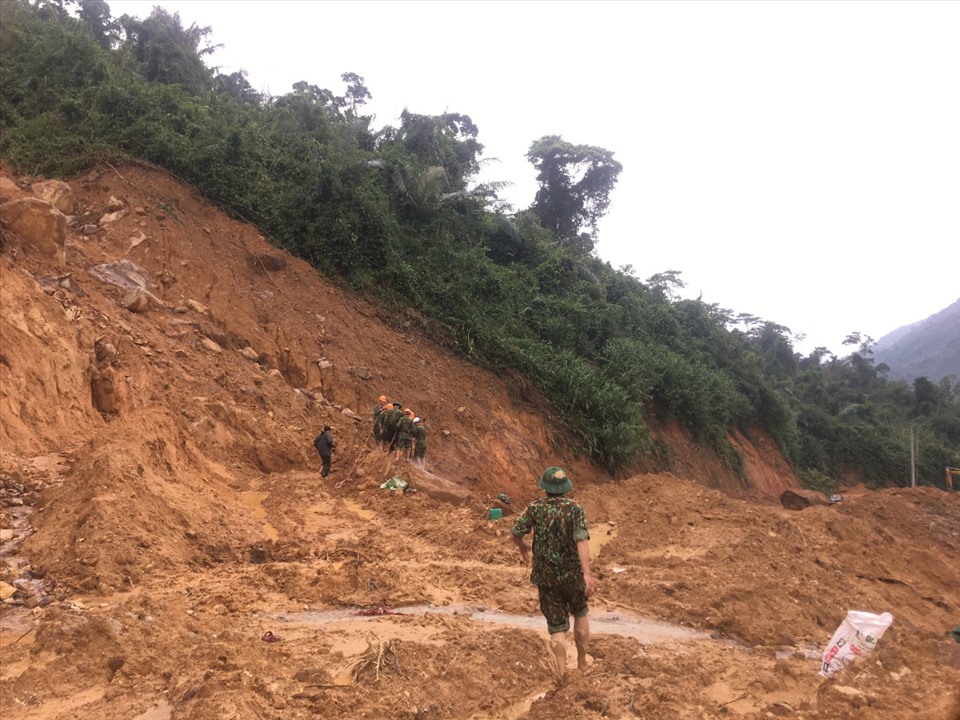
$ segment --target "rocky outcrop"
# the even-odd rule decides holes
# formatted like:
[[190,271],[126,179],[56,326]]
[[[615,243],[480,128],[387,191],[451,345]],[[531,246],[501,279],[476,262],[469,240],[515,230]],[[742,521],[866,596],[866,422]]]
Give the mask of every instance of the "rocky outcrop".
[[65,182],[58,180],[48,180],[32,183],[31,189],[36,197],[49,203],[65,216],[76,214],[77,201],[71,186]]
[[163,307],[163,302],[149,291],[140,287],[133,287],[126,293],[120,303],[128,310],[135,313],[143,313]]
[[94,408],[99,412],[111,415],[119,414],[120,408],[120,397],[117,392],[114,377],[114,372],[112,368],[107,368],[96,372],[91,380],[91,398]]
[[134,288],[149,289],[149,272],[126,258],[114,262],[99,264],[88,270],[91,276],[127,291]]
[[65,265],[66,217],[53,204],[38,198],[21,198],[0,205],[0,221],[4,226],[45,257],[52,259],[59,266]]

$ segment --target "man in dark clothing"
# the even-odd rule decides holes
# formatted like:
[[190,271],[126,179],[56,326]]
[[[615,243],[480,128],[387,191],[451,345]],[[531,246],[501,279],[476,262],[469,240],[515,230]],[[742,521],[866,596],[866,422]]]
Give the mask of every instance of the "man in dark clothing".
[[374,442],[377,447],[381,442],[382,426],[382,421],[380,417],[384,410],[387,400],[386,396],[381,395],[373,409],[373,432]]
[[572,483],[560,467],[549,467],[541,477],[537,485],[546,492],[546,496],[533,501],[517,519],[510,531],[525,563],[529,557],[529,549],[523,536],[534,530],[531,583],[537,585],[541,611],[547,621],[557,672],[561,677],[565,674],[567,637],[570,625],[569,615],[574,615],[574,635],[578,656],[578,668],[583,671],[588,665],[587,650],[590,635],[587,600],[594,593],[595,585],[589,566],[589,536],[585,514],[582,505],[564,496],[573,489]]
[[335,444],[331,434],[332,429],[329,425],[325,425],[321,434],[316,437],[314,441],[314,445],[318,452],[322,460],[322,477],[325,478],[329,475],[331,464],[331,459],[332,453],[335,448]]

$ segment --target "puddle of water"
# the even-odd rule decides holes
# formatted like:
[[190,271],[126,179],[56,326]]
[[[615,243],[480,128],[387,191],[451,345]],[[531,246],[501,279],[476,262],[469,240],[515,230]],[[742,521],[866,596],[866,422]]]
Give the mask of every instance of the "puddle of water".
[[262,504],[264,500],[268,497],[269,493],[265,492],[260,492],[251,491],[249,492],[240,492],[242,503],[253,510],[255,519],[266,519],[266,512]]
[[[343,498],[342,502],[346,510],[361,519],[368,520],[372,519],[374,515],[373,511],[366,509],[357,502]],[[318,513],[330,514],[335,512],[333,504],[328,502],[322,502],[308,508],[309,512]]]
[[0,557],[6,558],[12,566],[23,558],[13,556],[23,539],[33,532],[29,521],[34,509],[30,506],[15,506],[8,509],[10,516],[10,526],[0,539]]
[[616,531],[615,526],[609,523],[599,523],[589,530],[590,534],[589,545],[591,559],[595,559],[598,555],[602,547],[610,541],[616,536]]
[[7,650],[15,642],[21,645],[31,645],[34,640],[34,633],[30,632],[33,627],[32,617],[30,611],[22,607],[3,605],[3,613],[0,617],[0,651]]
[[269,493],[263,492],[250,491],[240,493],[242,501],[245,505],[253,510],[254,518],[260,520],[264,520],[263,527],[266,534],[269,539],[275,541],[279,539],[279,533],[273,525],[266,520],[267,514],[262,503],[268,497]]
[[374,518],[374,512],[364,508],[354,501],[344,499],[343,502],[348,511],[349,511],[362,519],[368,520]]
[[[667,640],[692,641],[714,641],[709,634],[688,628],[645,618],[618,610],[618,612],[590,612],[591,634],[613,634],[634,639],[644,644]],[[541,616],[516,615],[485,610],[471,609],[461,605],[436,606],[428,605],[414,605],[397,608],[397,613],[405,615],[420,615],[433,614],[462,616],[472,620],[528,629],[546,631],[545,622]],[[347,620],[368,621],[371,617],[354,615],[355,610],[343,609],[271,614],[270,617],[283,622],[323,625]],[[391,616],[371,616],[375,618]]]
[[33,532],[30,522],[30,517],[34,509],[29,506],[16,506],[9,510],[11,514],[9,532],[4,533],[3,539],[0,543],[0,561],[13,573],[15,580],[8,581],[29,596],[39,599],[46,595],[47,584],[44,580],[33,578],[24,569],[31,567],[26,558],[15,554],[23,540]]

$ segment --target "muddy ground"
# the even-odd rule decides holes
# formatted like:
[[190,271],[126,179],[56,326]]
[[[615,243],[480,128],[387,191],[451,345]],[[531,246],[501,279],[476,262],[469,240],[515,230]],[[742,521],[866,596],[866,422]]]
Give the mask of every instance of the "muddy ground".
[[[329,718],[752,718],[960,719],[960,645],[948,636],[960,618],[960,494],[931,489],[844,490],[846,501],[790,511],[776,500],[797,481],[762,431],[734,439],[746,461],[740,478],[671,426],[653,428],[667,465],[617,480],[556,445],[549,411],[528,387],[464,362],[427,339],[425,321],[412,313],[389,313],[329,282],[158,169],[102,167],[70,182],[76,201],[62,265],[7,231],[0,260],[0,538],[3,563],[0,588],[0,714],[5,720]],[[554,463],[568,468],[589,518],[598,590],[591,604],[593,665],[558,682],[548,668],[536,593],[508,535],[512,516],[536,495],[535,478]],[[370,412],[380,393],[413,408],[429,429],[425,470],[373,448]],[[848,610],[892,613],[894,621],[875,651],[828,679],[819,676],[821,651]],[[332,424],[338,445],[331,476],[323,481],[311,441],[323,424]],[[141,271],[153,300],[134,311],[124,306],[130,269]],[[4,168],[2,201],[31,196],[33,181]],[[392,476],[407,480],[415,494],[379,488]],[[488,519],[493,506],[504,509],[503,520]]]

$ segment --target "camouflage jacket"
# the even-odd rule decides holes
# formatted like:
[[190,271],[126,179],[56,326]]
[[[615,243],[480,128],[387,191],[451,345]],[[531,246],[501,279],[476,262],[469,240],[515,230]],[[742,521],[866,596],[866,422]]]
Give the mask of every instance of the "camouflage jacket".
[[549,585],[560,583],[582,572],[576,542],[589,539],[585,514],[581,504],[562,496],[546,496],[533,501],[516,520],[510,532],[518,538],[534,530],[531,583]]
[[407,416],[400,417],[398,424],[398,435],[401,440],[406,440],[408,441],[412,439],[412,433],[414,426],[413,420]]
[[426,438],[426,428],[421,424],[415,424],[412,432],[413,440],[415,440],[417,448],[426,448],[427,441]]
[[397,408],[392,408],[384,413],[383,427],[388,430],[393,431],[397,429],[400,419],[404,416],[401,410]]

